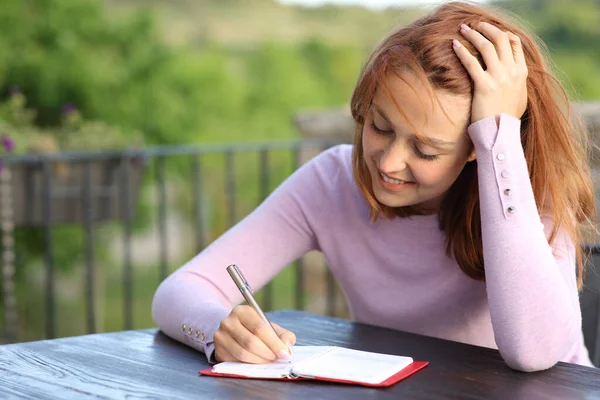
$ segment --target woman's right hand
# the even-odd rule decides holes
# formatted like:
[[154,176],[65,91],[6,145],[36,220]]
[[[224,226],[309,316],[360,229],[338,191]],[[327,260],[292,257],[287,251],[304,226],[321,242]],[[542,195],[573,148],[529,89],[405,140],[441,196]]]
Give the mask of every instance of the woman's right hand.
[[267,323],[262,320],[258,314],[251,306],[241,305],[234,308],[228,317],[221,321],[219,328],[214,335],[215,357],[218,362],[233,361],[258,364],[274,361],[278,359],[291,360],[292,348],[296,341],[295,334],[273,323],[276,334]]

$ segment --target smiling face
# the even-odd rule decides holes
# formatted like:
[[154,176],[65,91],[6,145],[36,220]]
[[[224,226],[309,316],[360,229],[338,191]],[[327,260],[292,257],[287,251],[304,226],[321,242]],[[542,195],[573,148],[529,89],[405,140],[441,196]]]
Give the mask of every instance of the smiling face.
[[[376,92],[369,110],[366,116],[362,134],[363,157],[370,174],[374,196],[382,204],[389,207],[419,206],[433,212],[437,210],[446,192],[456,180],[466,163],[473,160],[475,156],[472,144],[466,133],[469,120],[470,98],[448,94],[447,92],[435,91],[441,107],[435,100],[431,99],[426,87],[412,74],[407,72],[402,74],[402,78],[393,74],[389,75],[385,83],[394,100],[389,98],[387,92],[380,87]],[[409,118],[413,127],[405,121],[398,108]]]

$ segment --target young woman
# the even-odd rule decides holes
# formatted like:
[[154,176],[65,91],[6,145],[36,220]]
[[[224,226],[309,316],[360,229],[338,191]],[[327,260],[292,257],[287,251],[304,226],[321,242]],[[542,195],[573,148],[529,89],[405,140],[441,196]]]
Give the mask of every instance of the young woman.
[[533,39],[516,26],[476,6],[450,2],[429,15],[391,33],[369,57],[357,83],[350,105],[356,126],[354,146],[341,145],[324,152],[297,170],[258,208],[167,279],[158,287],[153,304],[153,319],[166,334],[205,353],[210,360],[258,363],[288,357],[295,340],[294,334],[276,325],[277,335],[268,329],[252,308],[237,305],[243,299],[224,268],[231,263],[239,263],[253,288],[260,288],[288,264],[309,250],[322,250],[344,293],[355,321],[498,349],[509,366],[522,371],[544,370],[561,361],[592,366],[583,340],[578,292],[582,277],[581,239],[578,228],[594,215],[594,198],[581,129],[571,121],[567,96],[548,70]]

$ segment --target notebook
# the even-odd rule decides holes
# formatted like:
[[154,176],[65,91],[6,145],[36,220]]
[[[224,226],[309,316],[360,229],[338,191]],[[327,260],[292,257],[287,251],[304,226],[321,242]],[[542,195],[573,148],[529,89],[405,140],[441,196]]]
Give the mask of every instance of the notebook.
[[391,355],[356,350],[333,346],[295,346],[291,361],[278,360],[273,362],[262,364],[251,364],[239,362],[223,362],[198,372],[202,375],[222,377],[229,377],[259,379],[282,379],[286,380],[303,379],[310,379],[377,387],[384,387],[392,385],[425,367],[429,363],[414,361],[411,357]]

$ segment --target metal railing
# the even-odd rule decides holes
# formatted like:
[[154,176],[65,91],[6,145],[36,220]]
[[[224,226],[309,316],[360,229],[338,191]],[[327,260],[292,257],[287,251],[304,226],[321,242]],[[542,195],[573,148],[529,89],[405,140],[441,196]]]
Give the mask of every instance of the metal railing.
[[[168,171],[172,167],[171,176],[185,175],[191,198],[192,222],[195,239],[195,252],[201,251],[209,242],[206,232],[210,230],[210,216],[203,212],[203,203],[212,195],[206,190],[209,183],[221,180],[225,192],[223,198],[226,204],[220,204],[219,200],[211,200],[225,217],[224,229],[231,227],[243,216],[238,210],[238,201],[244,200],[238,189],[236,161],[243,154],[254,154],[258,160],[255,173],[249,175],[257,180],[244,183],[259,192],[253,208],[267,197],[277,184],[272,178],[277,171],[284,179],[303,162],[338,142],[330,140],[292,140],[248,143],[189,146],[166,146],[125,151],[65,153],[15,156],[6,160],[5,176],[10,176],[9,185],[0,187],[12,201],[13,211],[2,214],[3,222],[18,227],[32,227],[44,233],[42,249],[44,274],[43,301],[45,324],[40,338],[57,338],[56,313],[57,244],[52,231],[59,225],[76,226],[82,229],[83,245],[81,249],[84,272],[85,333],[97,332],[96,275],[98,271],[96,231],[101,222],[110,221],[119,225],[122,237],[121,283],[123,296],[122,313],[122,329],[131,329],[137,327],[134,321],[134,286],[132,248],[134,236],[134,215],[140,203],[144,186],[155,192],[155,204],[150,206],[150,214],[155,216],[158,235],[158,275],[156,285],[179,265],[173,265],[169,255],[168,216],[170,212],[167,196],[170,189]],[[7,292],[7,279],[14,278],[8,270],[2,277],[4,292],[3,306],[0,310],[0,319],[4,314],[5,341],[20,341],[18,330],[7,317],[8,309],[14,301]],[[301,259],[294,263],[294,308],[305,309],[304,267]],[[328,271],[325,276],[328,288],[326,313],[334,315],[335,281]],[[261,301],[267,311],[278,306],[273,299],[273,284],[268,284],[260,293]],[[18,249],[23,249],[17,237],[17,249],[11,249],[4,241],[3,252],[16,251],[15,271],[26,266],[21,264]],[[291,160],[288,172],[281,173],[283,160]],[[204,161],[211,156],[210,163]]]

